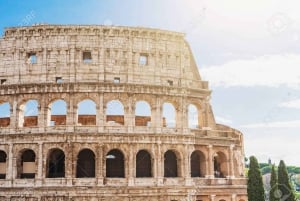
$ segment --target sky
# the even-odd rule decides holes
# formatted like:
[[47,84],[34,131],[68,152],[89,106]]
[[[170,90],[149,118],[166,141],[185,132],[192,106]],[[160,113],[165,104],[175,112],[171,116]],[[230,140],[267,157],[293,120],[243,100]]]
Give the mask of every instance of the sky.
[[212,91],[211,102],[214,114],[217,122],[231,126],[243,132],[246,156],[255,155],[260,162],[267,162],[269,158],[276,164],[281,158],[289,165],[300,165],[300,42],[300,14],[299,10],[300,2],[296,0],[125,0],[54,0],[42,1],[0,0],[0,33],[2,34],[5,27],[16,26],[27,26],[37,23],[60,24],[95,24],[150,27],[178,31],[186,33],[186,39],[190,44],[203,80],[207,80]]

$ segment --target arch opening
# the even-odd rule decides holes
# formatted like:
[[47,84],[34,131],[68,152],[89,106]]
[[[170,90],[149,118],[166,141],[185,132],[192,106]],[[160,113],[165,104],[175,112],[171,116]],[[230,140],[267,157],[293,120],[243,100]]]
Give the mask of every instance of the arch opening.
[[7,102],[1,103],[1,100],[0,102],[0,127],[8,127],[10,124],[10,104]]
[[199,112],[197,107],[195,105],[191,104],[188,107],[188,127],[191,128],[199,128],[200,126]]
[[148,151],[144,150],[142,150],[138,152],[136,156],[136,177],[152,177],[152,167],[151,156]]
[[175,153],[173,151],[169,150],[164,154],[164,177],[178,177],[178,170],[177,157]]
[[109,101],[106,106],[106,122],[112,125],[124,125],[124,107],[122,103],[118,100],[111,100],[113,101]]
[[34,151],[30,149],[28,149],[24,151],[23,152],[21,155],[21,160],[19,166],[18,164],[18,169],[19,173],[18,174],[19,178],[25,179],[24,178],[28,179],[29,178],[35,178],[36,166],[36,155]]
[[53,126],[66,125],[67,107],[67,105],[65,101],[61,99],[60,99],[51,103],[49,109],[48,113],[49,115],[49,121],[48,125],[51,126]]
[[194,151],[191,155],[190,165],[191,167],[191,177],[204,177],[206,172],[205,158],[204,154],[200,151],[196,150],[198,151]]
[[26,103],[20,106],[21,118],[19,122],[20,122],[20,127],[28,127],[37,126],[38,124],[38,115],[39,111],[38,107],[38,101],[36,100],[28,100]]
[[77,119],[78,125],[96,125],[96,106],[95,102],[89,99],[85,99],[87,100],[84,100],[79,103],[78,102]]
[[0,179],[5,179],[6,177],[6,165],[7,155],[4,151],[0,150]]
[[151,126],[151,108],[149,104],[145,101],[137,101],[135,107],[135,126]]
[[84,149],[80,151],[77,157],[76,176],[78,178],[88,178],[95,177],[95,156],[94,152],[88,149]]
[[174,104],[168,103],[164,103],[163,106],[163,120],[162,118],[163,123],[163,127],[165,127],[174,128],[176,125],[176,111],[174,106],[172,105]]
[[217,178],[225,178],[228,174],[227,160],[226,155],[222,152],[218,152],[214,154],[214,176]]
[[52,150],[51,150],[47,159],[47,178],[56,178],[65,177],[65,155],[63,151],[59,149],[54,149]]
[[124,157],[123,153],[120,151],[116,149],[112,149],[114,150],[109,151],[106,156],[106,177],[115,178],[124,178],[125,176]]

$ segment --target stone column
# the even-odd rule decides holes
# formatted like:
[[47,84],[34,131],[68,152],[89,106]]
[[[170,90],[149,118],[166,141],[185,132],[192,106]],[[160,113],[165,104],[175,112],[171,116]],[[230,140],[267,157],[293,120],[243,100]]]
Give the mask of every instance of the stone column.
[[213,156],[213,147],[212,145],[208,145],[208,169],[207,174],[209,174],[205,176],[208,178],[214,178],[214,171]]
[[210,195],[210,201],[214,201],[216,196],[217,195]]
[[157,166],[156,168],[157,172],[156,177],[157,175],[157,185],[159,185],[159,186],[163,185],[164,169],[164,156],[161,149],[161,144],[157,144],[157,155],[156,153]]
[[156,104],[154,110],[155,108],[155,119],[153,119],[154,127],[155,127],[157,132],[160,132],[161,130],[162,125],[163,127],[162,120],[162,107],[160,97],[157,96],[156,99]]
[[127,102],[126,100],[126,106],[124,108],[125,112],[124,117],[125,123],[124,123],[127,128],[128,128],[128,132],[133,132],[133,128],[135,124],[135,103],[133,103],[133,99],[132,95],[129,95],[128,100]]
[[8,162],[6,174],[7,174],[6,177],[8,180],[12,180],[13,178],[13,169],[14,171],[13,162],[13,156],[14,158],[13,151],[13,144],[11,143],[9,144],[8,157]]
[[40,185],[42,184],[42,180],[43,166],[43,143],[41,142],[37,144],[39,145],[38,155],[38,162],[37,166],[38,166],[37,174],[38,184]]
[[103,185],[104,172],[103,171],[103,154],[104,156],[103,149],[103,144],[100,144],[100,145],[96,147],[96,167],[95,169],[96,173],[95,175],[98,180],[98,185],[101,186]]
[[230,169],[229,174],[230,178],[234,178],[235,177],[234,166],[234,159],[233,150],[235,146],[234,144],[231,144],[229,148],[229,169],[230,167],[229,171]]
[[236,194],[232,194],[231,199],[231,201],[236,201]]
[[[135,167],[135,163],[133,150],[133,146],[129,146],[129,153],[128,160],[129,160],[127,164],[128,164],[127,169],[128,167],[128,185],[130,186],[134,186],[134,180],[135,172],[134,174]],[[126,169],[126,166],[125,167]]]
[[18,120],[17,116],[18,118],[17,109],[17,98],[15,95],[12,103],[9,104],[11,104],[10,107],[10,126],[11,128],[15,128],[18,127]]
[[184,172],[185,171],[184,177],[186,178],[186,185],[192,185],[191,174],[191,157],[190,153],[191,151],[188,146],[187,144],[185,147],[185,156],[184,160],[185,166]]
[[105,109],[106,107],[104,104],[104,95],[105,94],[101,93],[99,95],[99,103],[97,105],[99,104],[99,109],[97,109],[97,117],[96,122],[97,120],[96,125],[100,126],[98,128],[98,132],[103,132],[106,121]]
[[[73,158],[73,154],[71,153],[74,153],[72,145],[68,144],[66,148],[64,154],[65,152],[65,177],[67,181],[67,186],[71,186],[72,184],[73,171],[74,173],[75,171],[73,169],[73,163],[74,159]],[[69,153],[71,154],[68,154]]]
[[44,128],[46,126],[45,121],[45,116],[46,114],[44,109],[46,107],[44,106],[45,102],[43,97],[40,97],[40,101],[38,103],[38,125],[40,128]]
[[[67,102],[67,108],[66,121],[66,125],[77,125],[74,123],[78,121],[74,119],[78,118],[77,117],[77,107],[76,102],[74,106],[74,100],[68,96],[68,100],[64,100]],[[73,96],[73,94],[70,95]]]
[[176,114],[175,112],[176,117],[175,119],[176,123],[175,128],[180,129],[182,129],[183,125],[183,121],[182,123],[183,117],[182,119],[183,114],[182,116],[183,110],[182,105],[180,105],[176,107],[175,106],[175,110]]
[[184,130],[186,133],[185,128],[186,130],[189,126],[188,125],[188,110],[186,102],[186,100],[184,97],[182,104],[182,116],[181,121],[182,119],[182,126]]

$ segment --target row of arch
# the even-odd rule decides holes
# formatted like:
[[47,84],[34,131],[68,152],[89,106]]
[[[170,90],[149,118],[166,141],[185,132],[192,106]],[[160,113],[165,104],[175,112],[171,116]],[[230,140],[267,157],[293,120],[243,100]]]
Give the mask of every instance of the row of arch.
[[[56,178],[65,177],[66,157],[64,152],[60,148],[55,148],[48,151],[46,167],[46,178]],[[112,149],[105,155],[105,165],[106,177],[110,178],[125,178],[125,158],[123,152],[118,149]],[[91,178],[96,176],[96,158],[95,154],[91,149],[85,148],[80,151],[77,155],[76,166],[76,177],[81,178],[86,177]],[[23,149],[19,154],[17,160],[17,178],[35,178],[36,170],[36,153],[31,149]],[[147,150],[142,149],[137,152],[135,159],[135,175],[137,178],[142,177],[154,177],[153,172],[153,164],[155,159],[153,157]],[[176,150],[168,150],[164,153],[163,172],[164,177],[181,177],[180,171],[181,159]],[[204,154],[200,150],[196,150],[190,154],[190,177],[205,177],[206,173],[206,159]],[[228,171],[226,163],[227,161],[225,154],[218,151],[214,157],[214,165],[215,177],[225,177]],[[7,164],[6,166],[7,157],[6,153],[1,150],[0,153],[0,178],[5,179]],[[215,173],[219,171],[219,175]]]
[[[19,106],[19,127],[25,127],[38,126],[38,117],[40,109],[38,101],[34,99],[29,99]],[[77,125],[96,125],[97,105],[92,99],[85,99],[77,104]],[[50,103],[48,107],[47,118],[47,126],[66,125],[67,107],[67,103],[61,98]],[[120,100],[112,100],[107,103],[105,108],[106,122],[124,125],[125,119],[125,113],[124,106]],[[134,111],[135,119],[135,126],[151,126],[153,117],[152,113],[153,111],[147,101],[142,100],[135,103]],[[173,104],[169,102],[164,102],[162,105],[162,117],[161,119],[163,127],[176,127],[176,110]],[[187,106],[188,120],[188,128],[198,128],[202,124],[200,120],[200,109],[194,104],[190,104]],[[10,122],[11,108],[9,102],[0,103],[0,127],[4,127],[9,126]]]

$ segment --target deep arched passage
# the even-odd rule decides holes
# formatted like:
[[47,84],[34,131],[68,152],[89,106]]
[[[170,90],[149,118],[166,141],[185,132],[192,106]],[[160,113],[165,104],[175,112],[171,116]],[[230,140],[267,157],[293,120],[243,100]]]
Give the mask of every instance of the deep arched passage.
[[5,179],[6,177],[6,165],[7,155],[4,151],[0,150],[0,179]]
[[164,154],[164,177],[178,177],[178,170],[177,157],[175,153],[173,151],[169,150]]
[[76,172],[76,176],[77,178],[90,177],[95,177],[95,156],[94,152],[88,149],[84,149],[80,151],[77,158]]
[[191,169],[191,177],[204,177],[206,172],[205,158],[204,154],[200,151],[196,150],[198,151],[194,151],[191,155],[190,163]]
[[119,178],[124,178],[125,176],[124,156],[121,151],[117,149],[112,149],[114,150],[109,151],[106,156],[106,177]]
[[78,102],[77,121],[78,125],[96,125],[96,106],[95,102],[89,99],[85,99],[87,100],[84,100],[79,103]]
[[137,153],[136,158],[136,177],[152,177],[152,167],[151,156],[148,151],[144,150],[141,150]]
[[18,174],[19,178],[35,178],[36,166],[36,155],[34,151],[30,149],[26,149],[28,150],[24,150],[21,154],[21,160],[19,164],[18,165]]
[[222,152],[218,152],[214,154],[214,176],[217,178],[225,178],[228,174],[227,160],[226,155]]
[[7,102],[1,102],[0,100],[0,127],[8,127],[10,124],[10,104]]
[[65,155],[63,151],[59,149],[54,149],[50,151],[47,160],[47,178],[54,178],[65,177]]
[[135,107],[135,125],[138,126],[150,126],[151,124],[151,108],[149,104],[145,101],[137,101]]

